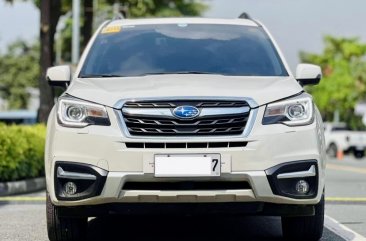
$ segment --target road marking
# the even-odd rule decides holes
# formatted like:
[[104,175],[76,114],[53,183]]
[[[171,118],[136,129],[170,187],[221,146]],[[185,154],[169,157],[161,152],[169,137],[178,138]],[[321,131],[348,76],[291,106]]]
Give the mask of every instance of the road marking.
[[343,171],[345,171],[357,173],[366,174],[366,168],[354,167],[343,165],[334,164],[330,164],[328,163],[326,167],[328,169]]
[[19,201],[46,201],[46,198],[41,196],[8,196],[4,197],[0,197],[0,201],[14,202]]
[[366,197],[326,197],[325,200],[328,201],[333,202],[331,201],[336,202],[366,202]]
[[354,231],[344,225],[339,223],[339,222],[332,218],[328,216],[325,216],[325,219],[324,226],[334,233],[346,240],[349,241],[366,241],[366,238]]

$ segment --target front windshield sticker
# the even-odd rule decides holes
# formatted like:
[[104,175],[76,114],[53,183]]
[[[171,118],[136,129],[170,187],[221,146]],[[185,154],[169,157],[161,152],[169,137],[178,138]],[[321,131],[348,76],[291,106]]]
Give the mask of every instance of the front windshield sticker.
[[103,34],[117,33],[121,31],[122,27],[120,26],[107,26],[100,32]]

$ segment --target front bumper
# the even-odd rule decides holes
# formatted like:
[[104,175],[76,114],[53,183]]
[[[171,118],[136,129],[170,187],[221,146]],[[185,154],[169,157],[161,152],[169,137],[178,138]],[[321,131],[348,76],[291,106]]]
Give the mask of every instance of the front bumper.
[[[122,135],[117,116],[112,109],[108,109],[112,125],[107,127],[97,126],[89,126],[82,129],[66,128],[58,125],[53,111],[48,126],[48,137],[46,151],[46,168],[47,188],[54,204],[60,206],[75,206],[117,203],[210,203],[255,202],[281,204],[313,205],[320,201],[324,184],[325,156],[321,128],[316,120],[312,125],[297,127],[290,127],[282,125],[271,125],[263,126],[260,121],[256,121],[249,136],[245,138],[241,137],[228,139],[224,137],[216,138],[210,138],[209,142],[247,142],[246,147],[214,148],[130,148],[126,147],[126,142],[141,142],[141,138],[137,140]],[[176,190],[172,191],[162,190],[124,190],[124,185],[128,182],[153,182],[176,181],[187,181],[187,178],[154,178],[154,170],[151,164],[156,154],[206,154],[219,153],[221,157],[221,176],[208,178],[189,178],[189,181],[240,181],[249,183],[250,188],[230,190],[225,189],[211,190]],[[81,163],[98,167],[108,172],[103,188],[100,195],[79,200],[62,200],[57,198],[55,188],[55,171],[56,163],[60,162]],[[300,199],[274,194],[267,176],[266,170],[283,163],[295,162],[300,160],[315,160],[318,169],[317,178],[317,193],[310,198]],[[174,140],[162,139],[148,140],[154,142],[207,142],[207,138],[201,138]],[[260,107],[257,114],[257,118],[263,116],[264,107]]]
[[205,215],[210,214],[214,215],[218,214],[233,215],[252,215],[275,216],[285,216],[289,217],[308,216],[313,216],[315,213],[314,205],[303,205],[277,204],[258,202],[228,202],[223,203],[142,203],[112,203],[96,205],[86,205],[74,207],[58,207],[58,212],[61,217],[100,217],[114,215],[185,215]]
[[[109,203],[221,203],[244,202],[256,202],[286,204],[314,204],[318,203],[321,193],[316,191],[314,195],[300,199],[277,195],[271,187],[272,182],[268,175],[265,171],[250,171],[246,172],[233,172],[229,174],[224,174],[219,177],[201,178],[189,178],[189,182],[208,183],[214,183],[215,181],[221,183],[247,183],[248,185],[242,188],[209,190],[146,190],[148,189],[135,190],[128,188],[128,183],[155,183],[158,187],[160,183],[177,183],[186,182],[188,178],[156,178],[153,174],[139,173],[113,172],[109,172],[105,180],[101,193],[93,197],[87,197],[76,200],[72,199],[68,200],[63,197],[55,197],[55,204],[66,206],[93,205]],[[318,189],[318,177],[316,177],[316,189]],[[58,186],[57,177],[55,180],[55,186]],[[56,193],[59,191],[56,187]]]

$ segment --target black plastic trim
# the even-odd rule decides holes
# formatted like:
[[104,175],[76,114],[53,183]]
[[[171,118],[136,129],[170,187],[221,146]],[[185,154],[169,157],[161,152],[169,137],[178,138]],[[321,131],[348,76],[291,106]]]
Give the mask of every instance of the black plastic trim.
[[125,144],[127,148],[142,149],[162,149],[177,148],[181,149],[202,148],[242,148],[247,146],[248,142],[244,142],[237,141],[235,142],[199,142],[170,143],[161,142],[157,143],[143,142],[126,142]]
[[[102,192],[108,173],[108,171],[92,165],[82,163],[70,162],[59,161],[55,163],[54,177],[55,193],[58,200],[75,201],[97,196]],[[73,172],[77,172],[96,175],[97,179],[95,180],[83,180],[63,179],[57,178],[57,167],[62,167],[66,171]],[[66,196],[63,191],[63,184],[66,182],[72,180],[77,183],[85,189],[80,193],[78,193],[71,197]]]
[[[318,193],[319,177],[318,162],[315,160],[304,160],[300,161],[296,161],[284,163],[275,166],[266,170],[265,171],[267,175],[268,180],[273,193],[276,195],[288,197],[296,199],[306,199],[315,198]],[[279,182],[294,181],[301,179],[305,180],[310,183],[310,189],[308,194],[304,195],[298,195],[286,192],[280,188],[284,186]],[[304,171],[308,170],[314,164],[316,168],[316,177],[311,177],[283,179],[277,179],[277,175],[283,173]]]
[[308,85],[316,85],[320,83],[322,77],[320,76],[322,75],[319,75],[315,78],[311,79],[297,79],[297,80],[300,84],[301,85],[303,86]]
[[198,190],[241,190],[252,189],[249,183],[245,181],[179,181],[175,182],[126,182],[123,186],[122,190],[149,190],[172,191],[177,191]]
[[315,213],[314,205],[302,205],[282,204],[278,204],[258,202],[251,202],[237,203],[230,202],[226,203],[113,203],[96,205],[69,207],[58,207],[59,215],[63,217],[100,217],[114,215],[165,215],[200,214],[204,215],[211,214],[219,214],[240,215],[244,214],[248,215],[269,216],[285,216],[289,217],[304,216],[313,216]]
[[71,81],[51,81],[49,78],[48,81],[48,85],[54,87],[61,87],[65,89],[68,89],[66,88],[70,85]]

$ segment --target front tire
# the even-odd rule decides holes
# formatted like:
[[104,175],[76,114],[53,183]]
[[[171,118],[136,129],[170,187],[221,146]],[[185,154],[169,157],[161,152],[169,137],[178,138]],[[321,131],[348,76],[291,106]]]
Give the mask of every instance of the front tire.
[[48,236],[50,241],[81,241],[86,239],[87,227],[87,218],[70,218],[60,217],[57,206],[53,205],[48,194],[47,193],[46,208],[47,222],[47,226]]
[[324,219],[324,193],[321,200],[315,207],[315,216],[293,217],[282,217],[282,229],[283,235],[286,240],[290,240],[317,241],[321,238],[323,233]]

